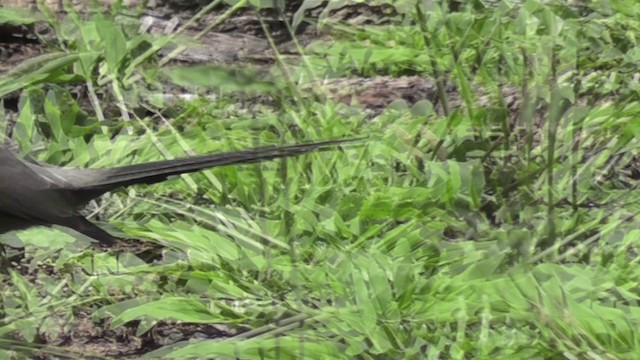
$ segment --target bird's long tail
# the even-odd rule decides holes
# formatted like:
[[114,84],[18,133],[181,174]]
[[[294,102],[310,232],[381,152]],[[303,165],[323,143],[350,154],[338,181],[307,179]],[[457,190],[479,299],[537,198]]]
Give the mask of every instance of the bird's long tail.
[[101,179],[93,179],[91,186],[94,190],[100,188],[106,191],[117,188],[137,184],[151,184],[163,181],[171,176],[198,171],[203,169],[229,165],[254,163],[279,158],[296,156],[315,151],[335,150],[338,145],[360,142],[363,138],[353,139],[329,140],[325,141],[282,146],[259,147],[251,149],[206,155],[172,160],[168,160],[132,165],[105,170]]

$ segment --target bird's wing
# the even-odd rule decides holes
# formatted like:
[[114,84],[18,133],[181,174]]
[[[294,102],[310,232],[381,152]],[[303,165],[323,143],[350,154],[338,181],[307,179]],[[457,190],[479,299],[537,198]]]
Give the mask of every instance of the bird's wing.
[[113,239],[110,235],[75,212],[77,208],[92,199],[108,191],[121,187],[137,184],[151,184],[163,181],[171,176],[219,166],[252,163],[279,158],[302,155],[309,152],[334,149],[338,145],[362,139],[349,139],[347,140],[333,140],[276,147],[266,147],[179,159],[154,162],[108,169],[74,169],[50,167],[24,162],[13,155],[10,151],[0,148],[0,231],[25,228],[32,224],[56,224],[69,227],[107,243]]
[[41,176],[32,165],[25,163],[16,157],[8,150],[0,149],[0,213],[14,216],[34,221],[39,223],[56,222],[51,220],[63,218],[75,215],[75,207],[67,193],[60,188],[57,183]]

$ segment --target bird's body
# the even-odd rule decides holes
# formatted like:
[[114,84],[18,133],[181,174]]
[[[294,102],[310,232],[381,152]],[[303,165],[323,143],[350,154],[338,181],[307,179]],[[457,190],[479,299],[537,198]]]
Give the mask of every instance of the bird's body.
[[112,236],[79,214],[78,209],[90,201],[105,193],[119,188],[137,184],[151,184],[164,181],[170,176],[193,172],[203,169],[227,165],[253,163],[279,158],[295,156],[314,151],[331,149],[341,144],[353,140],[332,140],[320,142],[276,147],[263,147],[246,150],[139,164],[107,169],[78,169],[44,166],[23,161],[7,150],[0,148],[0,234],[37,225],[60,225],[73,229],[106,244],[114,241]]

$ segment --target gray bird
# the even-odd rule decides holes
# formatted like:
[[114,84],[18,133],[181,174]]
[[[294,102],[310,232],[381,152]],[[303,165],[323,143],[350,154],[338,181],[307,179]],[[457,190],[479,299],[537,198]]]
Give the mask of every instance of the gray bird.
[[253,163],[274,159],[301,155],[309,152],[335,149],[339,145],[359,139],[333,140],[276,147],[260,147],[252,149],[146,163],[106,169],[80,169],[44,166],[21,160],[8,150],[0,148],[0,234],[39,225],[49,226],[56,225],[67,227],[93,238],[106,245],[113,243],[114,237],[82,216],[78,210],[92,200],[112,190],[138,184],[152,184],[164,181],[172,176],[220,166]]

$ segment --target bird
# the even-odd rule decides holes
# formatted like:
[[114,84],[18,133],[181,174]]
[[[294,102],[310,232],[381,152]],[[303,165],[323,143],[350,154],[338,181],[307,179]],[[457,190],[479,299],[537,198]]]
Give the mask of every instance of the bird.
[[8,149],[0,148],[0,234],[20,230],[24,230],[34,226],[51,226],[55,225],[69,228],[96,240],[103,245],[113,245],[117,238],[90,221],[80,213],[80,209],[89,202],[108,192],[138,184],[153,184],[165,181],[173,176],[221,166],[255,163],[280,158],[297,156],[314,151],[333,150],[340,146],[360,139],[347,139],[329,140],[280,146],[257,147],[249,149],[151,162],[112,168],[99,168],[95,169],[58,167],[23,160]]

